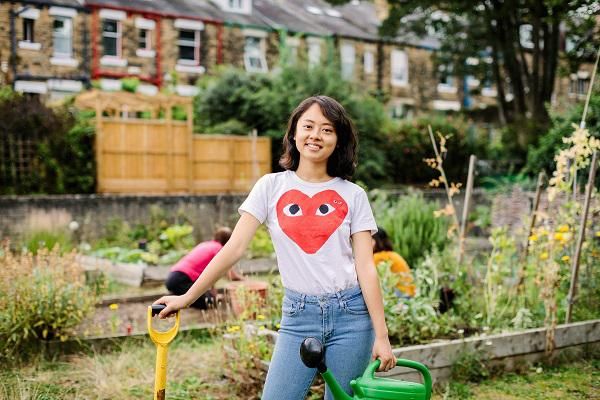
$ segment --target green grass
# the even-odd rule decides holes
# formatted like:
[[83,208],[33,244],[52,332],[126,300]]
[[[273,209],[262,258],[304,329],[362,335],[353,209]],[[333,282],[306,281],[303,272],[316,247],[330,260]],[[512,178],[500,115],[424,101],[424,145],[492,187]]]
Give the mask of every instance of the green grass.
[[448,399],[507,400],[551,400],[600,399],[600,358],[585,360],[556,367],[545,367],[533,368],[526,374],[507,374],[497,378],[484,381],[478,384],[452,383],[443,388],[442,393],[434,397],[435,400]]
[[[52,359],[39,358],[23,365],[5,365],[0,374],[0,399],[23,400],[44,400],[115,399],[128,400],[153,398],[155,347],[149,340],[135,339],[109,351],[81,353]],[[600,399],[600,359],[594,358],[554,367],[534,367],[522,374],[508,374],[476,384],[454,382],[442,388],[432,399],[437,400],[473,399],[482,400],[543,400]],[[196,399],[222,400],[239,398],[223,375],[222,365],[223,355],[221,344],[206,337],[180,335],[169,348],[167,390],[167,398],[171,400]]]
[[[146,399],[153,397],[155,360],[156,352],[154,344],[149,339],[145,341],[133,341],[111,351],[99,353],[84,353],[61,357],[55,360],[49,360],[40,358],[19,366],[6,366],[0,373],[0,399],[21,400],[65,400],[118,399],[123,400]],[[222,357],[221,347],[201,338],[194,338],[184,335],[169,346],[167,378],[167,398],[171,400],[196,399],[228,399],[235,398],[230,387],[223,381],[219,368]]]

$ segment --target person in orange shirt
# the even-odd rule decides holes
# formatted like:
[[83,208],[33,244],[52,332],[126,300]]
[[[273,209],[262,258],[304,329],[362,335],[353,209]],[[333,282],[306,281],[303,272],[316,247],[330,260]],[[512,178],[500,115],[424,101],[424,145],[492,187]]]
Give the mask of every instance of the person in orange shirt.
[[400,279],[396,287],[396,293],[401,297],[414,297],[416,289],[411,271],[407,263],[403,258],[403,257],[394,251],[391,241],[386,231],[382,228],[378,226],[378,231],[372,237],[374,262],[376,266],[381,262],[389,261],[391,264],[390,268],[393,273],[399,274]]

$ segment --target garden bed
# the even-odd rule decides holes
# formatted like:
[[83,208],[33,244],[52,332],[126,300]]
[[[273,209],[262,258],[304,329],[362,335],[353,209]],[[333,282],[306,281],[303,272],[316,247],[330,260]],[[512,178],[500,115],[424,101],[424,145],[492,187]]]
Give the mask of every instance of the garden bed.
[[[78,255],[77,260],[83,268],[89,273],[93,273],[99,271],[108,275],[115,281],[127,285],[140,287],[144,284],[153,284],[157,283],[162,284],[166,279],[171,266],[152,266],[142,263],[128,263],[116,262],[106,259],[88,255]],[[277,267],[276,260],[271,258],[259,258],[255,259],[241,259],[237,267],[240,273],[245,274],[260,274],[268,272],[277,271]]]
[[[537,328],[522,331],[480,336],[444,342],[398,348],[394,350],[394,354],[400,358],[410,359],[424,364],[429,368],[434,382],[443,382],[449,379],[452,367],[459,359],[467,357],[484,364],[492,368],[496,367],[509,371],[516,369],[519,365],[540,361],[547,357],[545,350],[547,346],[547,328]],[[556,326],[554,334],[554,350],[552,358],[574,350],[584,351],[590,348],[600,349],[600,319]],[[403,368],[395,368],[389,372],[381,375],[399,379],[415,380],[419,379],[417,375]]]

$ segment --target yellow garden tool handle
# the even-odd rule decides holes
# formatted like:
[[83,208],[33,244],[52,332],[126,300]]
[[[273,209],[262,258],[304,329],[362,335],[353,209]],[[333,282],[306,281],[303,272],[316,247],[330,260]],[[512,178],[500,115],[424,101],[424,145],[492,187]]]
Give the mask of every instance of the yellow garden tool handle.
[[152,326],[152,317],[160,312],[166,306],[162,305],[153,305],[148,307],[148,311],[147,326],[150,337],[157,347],[157,352],[155,374],[155,381],[154,400],[165,400],[166,377],[167,361],[167,351],[169,343],[174,339],[177,334],[180,322],[180,316],[179,312],[176,312],[176,318],[174,326],[164,332],[155,330]]

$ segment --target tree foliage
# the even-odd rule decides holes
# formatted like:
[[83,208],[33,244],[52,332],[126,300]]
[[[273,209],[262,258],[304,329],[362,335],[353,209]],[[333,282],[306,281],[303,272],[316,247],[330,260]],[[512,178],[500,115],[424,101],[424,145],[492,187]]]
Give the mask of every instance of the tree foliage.
[[[560,49],[565,40],[565,27],[568,28],[566,37],[572,46],[566,54],[569,58],[568,68],[572,71],[577,68],[577,62],[589,57],[598,41],[597,31],[594,27],[595,15],[600,7],[597,1],[589,0],[441,0],[388,0],[389,15],[381,27],[382,36],[402,37],[406,34],[429,35],[440,39],[440,49],[435,54],[437,65],[452,69],[452,73],[460,77],[475,76],[483,82],[493,82],[497,87],[500,116],[502,122],[521,124],[523,120],[530,119],[538,125],[547,126],[550,119],[545,105],[550,102],[559,65]],[[534,126],[529,132],[523,129],[517,139],[522,150],[535,141],[541,130]],[[329,1],[338,4],[348,2],[343,0]]]
[[43,193],[55,194],[66,193],[93,193],[95,182],[93,146],[94,128],[88,124],[86,115],[76,113],[66,106],[55,108],[51,108],[43,104],[38,97],[23,95],[4,90],[0,96],[0,162],[0,194],[20,194]]
[[[305,98],[315,95],[327,95],[336,99],[347,109],[359,131],[359,164],[354,178],[370,185],[387,180],[388,165],[384,149],[385,137],[384,133],[389,122],[382,104],[370,95],[357,91],[351,84],[341,78],[337,68],[329,67],[308,69],[300,66],[286,66],[277,73],[269,75],[253,75],[234,69],[225,69],[218,75],[202,83],[202,88],[195,101],[196,120],[199,125],[196,129],[203,132],[210,132],[222,129],[223,125],[255,128],[261,134],[274,138],[272,148],[273,170],[279,170],[278,162],[281,151],[281,140],[285,132],[288,117],[296,106]],[[249,132],[237,132],[244,135]]]

